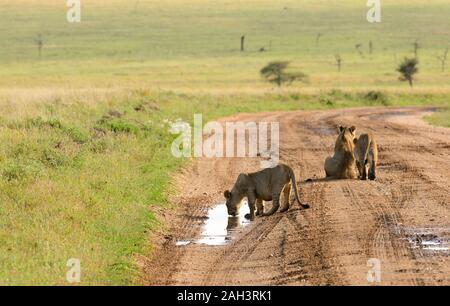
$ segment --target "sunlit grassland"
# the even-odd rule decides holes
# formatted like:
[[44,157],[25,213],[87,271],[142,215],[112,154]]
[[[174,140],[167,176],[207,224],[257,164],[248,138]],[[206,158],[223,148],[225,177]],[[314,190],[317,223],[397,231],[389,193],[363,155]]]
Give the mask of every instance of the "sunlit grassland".
[[130,115],[133,119],[109,117],[108,111],[117,107],[123,114],[138,102],[123,97],[119,102],[112,98],[94,103],[53,101],[40,106],[33,116],[2,120],[0,136],[2,140],[0,151],[1,194],[0,251],[0,284],[68,284],[65,280],[66,262],[69,258],[79,258],[82,262],[83,284],[115,284],[132,282],[135,269],[131,256],[143,249],[146,233],[155,221],[151,212],[150,205],[164,205],[163,191],[167,182],[168,171],[178,165],[165,150],[155,150],[159,143],[165,143],[170,136],[167,131],[155,123],[157,115],[144,116],[137,113]]
[[[367,8],[363,0],[301,1],[237,1],[177,0],[168,2],[156,1],[95,1],[83,2],[81,24],[70,24],[65,20],[66,8],[63,1],[47,0],[38,3],[22,0],[1,4],[0,35],[4,45],[0,51],[0,85],[31,86],[87,86],[94,83],[98,86],[126,85],[171,90],[204,90],[221,88],[237,90],[249,87],[263,90],[270,86],[261,81],[258,72],[268,61],[279,59],[292,60],[293,69],[300,69],[310,76],[308,84],[296,83],[291,86],[299,89],[329,87],[408,87],[399,81],[395,68],[404,56],[413,56],[413,43],[417,40],[419,44],[420,73],[417,77],[417,87],[425,89],[439,87],[447,89],[450,79],[450,65],[442,72],[437,56],[442,54],[450,42],[449,2],[441,0],[432,1],[414,0],[410,1],[388,0],[382,2],[382,23],[370,25],[365,18]],[[40,59],[34,39],[41,33],[45,45]],[[337,72],[334,54],[340,54],[343,60],[341,73]],[[246,52],[239,52],[240,35],[246,35]],[[356,49],[356,44],[361,44],[362,57]],[[373,53],[369,53],[369,41],[373,44]],[[319,32],[322,36],[317,43],[316,39]],[[258,52],[263,46],[267,52]]]

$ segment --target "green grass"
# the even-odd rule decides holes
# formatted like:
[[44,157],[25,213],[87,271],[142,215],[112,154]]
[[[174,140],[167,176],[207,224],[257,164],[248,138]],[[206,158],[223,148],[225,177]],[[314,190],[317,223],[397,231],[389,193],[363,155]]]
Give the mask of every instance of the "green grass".
[[[0,36],[4,42],[0,52],[0,86],[89,86],[94,82],[96,86],[141,86],[154,89],[177,90],[266,90],[271,87],[260,79],[258,71],[271,60],[292,60],[292,65],[310,76],[308,84],[294,83],[295,88],[380,87],[407,89],[409,85],[399,82],[395,68],[403,57],[413,55],[413,42],[418,40],[421,46],[419,50],[420,72],[417,78],[417,86],[423,89],[450,90],[450,62],[442,73],[437,58],[450,43],[450,21],[448,14],[450,3],[446,0],[386,0],[382,2],[382,23],[372,25],[365,20],[366,2],[358,0],[331,0],[327,1],[305,0],[287,0],[282,2],[265,0],[230,1],[178,0],[167,2],[152,0],[131,1],[119,0],[105,2],[98,0],[83,2],[81,24],[70,24],[65,20],[66,8],[60,0],[33,1],[29,0],[17,0],[1,5]],[[45,44],[40,60],[34,39],[41,33]],[[342,74],[337,72],[334,56],[338,52],[343,58]],[[246,34],[246,52],[239,52],[239,37]],[[358,53],[355,44],[362,44],[363,58]],[[369,54],[369,41],[373,43],[373,53]],[[316,45],[316,38],[319,33],[323,35]],[[268,52],[258,52],[263,46]]]
[[[0,107],[0,257],[0,285],[66,284],[66,263],[69,258],[81,259],[82,285],[136,284],[139,274],[135,259],[137,254],[149,254],[148,232],[159,226],[153,211],[157,207],[167,207],[167,195],[175,192],[169,184],[171,176],[184,161],[171,157],[170,146],[175,136],[168,132],[167,120],[181,119],[192,123],[194,113],[202,113],[205,121],[241,112],[377,106],[432,105],[450,107],[450,64],[443,73],[436,58],[450,43],[450,3],[446,0],[382,0],[383,18],[382,24],[370,24],[365,20],[366,2],[357,0],[288,0],[281,2],[265,0],[232,1],[222,0],[125,1],[82,1],[82,21],[79,25],[66,23],[64,0],[16,0],[0,4]],[[290,60],[294,70],[300,70],[309,75],[307,83],[294,83],[288,87],[276,88],[260,79],[259,70],[272,60]],[[412,44],[416,39],[420,41],[418,81],[413,89],[399,81],[395,68],[404,56],[412,56]],[[426,120],[448,127],[449,111],[434,114]],[[44,48],[40,59],[33,39],[42,33]],[[338,74],[334,59],[336,52],[343,57],[343,70]],[[246,52],[239,52],[239,38],[246,34]],[[357,42],[363,45],[363,58],[354,49]],[[374,54],[368,52],[369,40],[373,42]],[[324,34],[317,45],[315,40],[318,33]],[[268,51],[258,52],[262,46]]]
[[[0,284],[65,284],[66,261],[72,257],[81,259],[83,284],[126,284],[132,281],[135,274],[135,268],[132,263],[132,255],[144,249],[146,236],[145,232],[156,222],[149,205],[164,205],[165,201],[162,192],[168,182],[168,172],[181,162],[171,159],[166,147],[156,150],[160,143],[168,143],[173,136],[157,124],[159,114],[149,115],[134,112],[132,108],[134,101],[116,101],[112,100],[98,103],[91,107],[77,103],[70,106],[49,104],[42,108],[42,116],[2,122],[1,131],[2,145],[0,149],[0,166],[1,210],[0,235],[2,243],[0,247]],[[120,120],[104,116],[111,107],[127,113]]]
[[445,110],[441,110],[443,111],[436,112],[429,116],[426,116],[424,119],[431,124],[450,128],[450,111],[448,108]]

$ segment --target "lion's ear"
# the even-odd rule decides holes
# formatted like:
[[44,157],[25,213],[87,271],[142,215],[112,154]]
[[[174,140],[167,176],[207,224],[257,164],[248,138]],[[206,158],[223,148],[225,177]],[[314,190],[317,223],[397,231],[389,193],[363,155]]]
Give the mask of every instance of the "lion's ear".
[[339,126],[338,131],[339,129],[339,133],[343,133],[342,132],[345,128],[343,126]]
[[356,127],[355,126],[351,126],[349,129],[352,134],[354,134],[356,129]]
[[231,192],[228,190],[227,189],[224,193],[224,197],[227,199],[231,197]]

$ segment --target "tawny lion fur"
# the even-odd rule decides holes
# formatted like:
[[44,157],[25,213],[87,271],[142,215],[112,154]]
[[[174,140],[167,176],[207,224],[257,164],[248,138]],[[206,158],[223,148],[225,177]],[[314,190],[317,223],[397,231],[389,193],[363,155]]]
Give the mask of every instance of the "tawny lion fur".
[[[284,204],[280,211],[284,212],[288,210],[290,205],[289,202],[290,190],[292,185],[296,200],[302,208],[309,208],[309,205],[301,203],[298,193],[295,176],[293,171],[288,165],[280,164],[273,168],[268,168],[261,171],[247,174],[241,173],[238,177],[231,191],[225,190],[224,194],[229,215],[235,216],[238,214],[243,198],[247,197],[250,213],[245,217],[252,220],[255,216],[255,203],[257,208],[256,215],[261,215],[268,216],[273,214],[280,208],[280,198],[282,191],[284,195]],[[272,207],[268,212],[264,213],[264,206],[263,201],[272,201]]]
[[334,155],[326,158],[324,167],[327,178],[340,179],[353,179],[357,177],[355,169],[354,145],[355,133],[356,128],[353,126],[349,128],[341,126],[339,128],[339,134],[335,144]]

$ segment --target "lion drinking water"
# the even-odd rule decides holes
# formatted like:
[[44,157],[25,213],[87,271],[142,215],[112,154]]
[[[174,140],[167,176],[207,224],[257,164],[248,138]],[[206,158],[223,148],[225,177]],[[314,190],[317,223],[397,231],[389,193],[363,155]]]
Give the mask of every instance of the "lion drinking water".
[[[258,172],[245,174],[241,173],[238,177],[236,182],[231,191],[225,190],[224,194],[229,215],[236,216],[239,210],[241,204],[244,197],[247,197],[250,213],[244,217],[253,220],[255,216],[255,203],[257,207],[256,215],[261,215],[268,216],[273,214],[280,208],[280,198],[282,191],[284,195],[284,204],[280,211],[285,213],[289,208],[289,197],[292,185],[296,201],[300,204],[301,208],[309,208],[309,204],[302,204],[299,198],[294,172],[289,166],[281,164],[273,168],[268,168]],[[272,207],[268,212],[264,213],[264,208],[263,201],[272,201]]]

